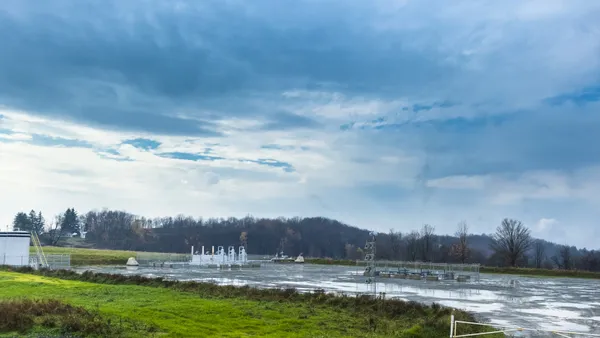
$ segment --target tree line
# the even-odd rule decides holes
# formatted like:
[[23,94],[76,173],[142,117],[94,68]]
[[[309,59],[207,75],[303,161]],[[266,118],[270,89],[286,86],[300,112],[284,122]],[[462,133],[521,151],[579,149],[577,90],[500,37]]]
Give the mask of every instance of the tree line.
[[[41,242],[50,245],[60,245],[66,237],[85,235],[85,245],[97,248],[143,251],[172,252],[188,252],[191,246],[244,245],[250,254],[272,255],[282,251],[289,255],[303,254],[309,257],[324,257],[355,260],[363,258],[363,248],[370,235],[369,231],[323,217],[267,219],[250,216],[242,218],[196,218],[180,215],[175,217],[147,218],[116,210],[94,210],[80,214],[71,208],[47,221],[40,211],[20,212],[14,217],[13,228],[39,233]],[[521,221],[507,218],[501,221],[493,235],[479,235],[470,233],[467,222],[458,223],[454,236],[435,234],[435,226],[423,224],[420,229],[404,232],[393,229],[386,233],[376,233],[377,259],[458,263],[478,263],[490,266],[512,266],[544,268],[574,269],[600,271],[600,251],[583,249],[532,238],[530,231]]]

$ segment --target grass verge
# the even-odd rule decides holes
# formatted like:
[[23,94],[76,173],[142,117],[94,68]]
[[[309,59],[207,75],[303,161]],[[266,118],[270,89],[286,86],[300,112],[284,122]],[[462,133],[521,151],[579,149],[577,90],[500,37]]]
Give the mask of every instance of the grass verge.
[[[143,337],[154,336],[183,337],[239,337],[246,336],[269,337],[413,337],[436,338],[446,336],[449,329],[449,316],[452,310],[438,305],[427,306],[414,302],[367,297],[334,296],[323,292],[300,293],[293,289],[281,290],[226,286],[219,286],[208,283],[182,282],[133,276],[102,274],[88,272],[81,274],[64,270],[33,270],[26,268],[14,269],[3,267],[0,272],[0,299],[27,297],[31,299],[57,299],[66,304],[96,311],[101,317],[114,322],[125,322],[130,324],[120,326],[120,336]],[[454,315],[460,320],[475,321],[470,314],[457,310]],[[485,327],[473,327],[472,330],[490,330]],[[134,324],[145,329],[134,329]]]
[[488,267],[484,266],[479,270],[483,273],[506,274],[520,275],[524,276],[551,277],[564,277],[575,278],[596,279],[600,279],[600,272],[585,271],[579,270],[560,270],[548,269],[526,268],[498,267]]

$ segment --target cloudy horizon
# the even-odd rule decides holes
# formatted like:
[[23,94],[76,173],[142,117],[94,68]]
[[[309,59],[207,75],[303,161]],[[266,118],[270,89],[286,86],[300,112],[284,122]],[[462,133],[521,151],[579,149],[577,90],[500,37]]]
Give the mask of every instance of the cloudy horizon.
[[391,228],[406,232],[431,223],[439,234],[453,234],[459,221],[465,220],[473,233],[492,233],[504,217],[519,219],[532,229],[532,236],[559,243],[598,249],[600,201],[600,83],[600,1],[461,1],[411,0],[347,1],[343,0],[282,2],[275,0],[239,1],[54,1],[46,3],[10,0],[0,3],[0,186],[0,225],[10,224],[16,212],[34,209],[51,216],[73,206],[78,212],[104,208],[117,209],[148,217],[184,214],[199,217],[263,217],[324,216],[358,227],[386,232]]

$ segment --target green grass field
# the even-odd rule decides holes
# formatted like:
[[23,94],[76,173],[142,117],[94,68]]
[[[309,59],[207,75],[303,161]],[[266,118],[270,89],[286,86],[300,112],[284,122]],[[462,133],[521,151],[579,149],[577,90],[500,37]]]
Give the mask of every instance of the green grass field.
[[[4,319],[0,318],[0,334],[10,336],[18,333],[22,336],[67,334],[70,330],[76,333],[85,332],[84,336],[165,337],[410,337],[438,338],[447,335],[449,328],[449,309],[396,301],[354,300],[330,296],[305,296],[295,293],[215,286],[206,284],[172,282],[114,275],[90,274],[83,276],[70,272],[38,272],[20,273],[3,270],[0,274],[0,309],[5,308]],[[22,304],[25,299],[45,300],[53,305],[43,306],[49,310],[15,310],[13,314],[9,308],[32,308]],[[467,313],[456,311],[458,318],[473,320]],[[78,278],[99,281],[95,283],[73,280]],[[20,320],[24,313],[34,319]],[[64,278],[47,277],[39,274],[47,274]],[[93,326],[81,317],[91,319]],[[75,308],[68,311],[62,309],[70,306]],[[21,332],[16,332],[15,326],[20,327]]]
[[[71,254],[71,265],[124,265],[129,257],[136,257],[136,252],[132,251],[106,250],[92,249],[78,248],[60,247],[44,246],[43,250],[45,254]],[[35,248],[31,247],[30,252],[35,252]]]

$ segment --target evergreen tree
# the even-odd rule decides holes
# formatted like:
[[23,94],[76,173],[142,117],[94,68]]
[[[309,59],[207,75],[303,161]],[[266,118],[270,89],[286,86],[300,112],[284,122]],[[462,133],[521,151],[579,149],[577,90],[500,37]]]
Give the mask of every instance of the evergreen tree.
[[31,210],[28,217],[30,226],[29,231],[35,232],[39,235],[43,231],[45,224],[45,222],[41,212],[36,213],[34,210]]
[[79,218],[74,208],[70,208],[65,211],[62,221],[60,225],[60,231],[67,233],[80,233],[80,227]]
[[43,217],[41,212],[36,213],[33,209],[28,214],[21,212],[17,213],[13,221],[13,230],[19,230],[23,231],[36,232],[38,235],[42,233],[44,229],[45,223],[44,217]]
[[38,213],[38,215],[36,221],[37,221],[36,226],[35,228],[38,234],[42,233],[44,231],[45,225],[45,220],[40,210]]
[[30,219],[27,214],[23,212],[18,212],[20,213],[17,213],[13,221],[13,230],[30,231],[31,231],[32,225]]

